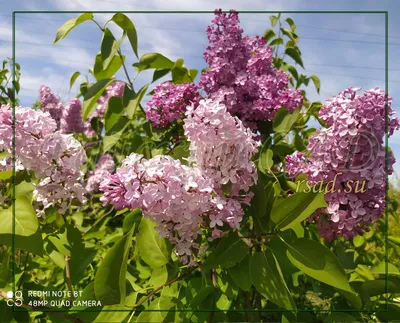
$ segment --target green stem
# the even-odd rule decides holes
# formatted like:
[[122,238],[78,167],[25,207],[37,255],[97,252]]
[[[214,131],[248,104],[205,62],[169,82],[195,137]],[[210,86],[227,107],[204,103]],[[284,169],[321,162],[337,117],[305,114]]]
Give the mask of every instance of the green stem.
[[125,63],[123,59],[122,52],[119,48],[117,52],[121,60],[122,65],[124,70],[125,76],[126,74],[127,79],[132,90],[134,89],[133,84],[133,83],[130,78]]

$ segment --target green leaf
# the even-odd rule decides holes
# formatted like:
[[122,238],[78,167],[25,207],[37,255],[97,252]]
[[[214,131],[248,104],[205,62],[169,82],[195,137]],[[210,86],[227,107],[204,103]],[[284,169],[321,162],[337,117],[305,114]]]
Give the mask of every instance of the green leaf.
[[112,128],[120,119],[121,118],[124,111],[123,103],[122,102],[122,98],[116,97],[111,97],[108,102],[107,105],[107,109],[105,113],[105,126],[106,132],[109,132]]
[[298,152],[299,151],[305,151],[307,147],[306,146],[302,137],[297,133],[296,132],[294,139],[294,144]]
[[199,290],[197,290],[194,296],[190,301],[189,307],[190,309],[194,309],[198,307],[202,304],[204,300],[206,300],[211,293],[213,293],[214,289],[215,288],[211,286],[207,286]]
[[317,92],[318,94],[320,91],[320,80],[316,75],[312,74],[310,77],[310,78],[313,82]]
[[13,171],[11,170],[9,171],[1,171],[0,174],[0,180],[3,181],[8,179],[12,177],[13,175]]
[[271,29],[267,29],[264,34],[264,40],[267,42],[276,35],[274,31]]
[[298,73],[295,67],[291,66],[288,66],[288,70],[294,78],[297,81],[299,77]]
[[296,26],[294,22],[291,18],[288,18],[284,20],[288,23],[288,24],[290,27],[293,33],[294,32],[295,34],[296,30]]
[[265,232],[267,229],[274,200],[274,191],[273,184],[274,183],[270,182],[266,185],[261,177],[259,177],[258,183],[253,186],[252,190],[255,195],[251,201],[251,215],[253,218],[254,226],[257,234]]
[[[12,233],[4,234],[0,234],[0,244],[7,245],[5,246],[13,247],[13,246],[17,249],[21,249],[25,251],[30,252],[39,256],[43,257],[43,244],[42,233],[39,228],[34,234],[27,236],[13,235]],[[12,244],[14,240],[15,244]]]
[[108,86],[114,82],[116,80],[110,79],[105,79],[99,81],[90,87],[84,96],[84,100],[82,108],[83,121],[85,121],[88,117],[94,108],[98,100],[106,88]]
[[147,69],[155,69],[159,70],[164,69],[172,69],[174,66],[176,64],[169,59],[162,55],[158,53],[146,53],[148,54],[144,54],[140,59],[139,62],[134,64],[134,66],[138,68],[139,72]]
[[70,31],[77,26],[82,23],[88,20],[92,20],[94,14],[90,13],[84,13],[79,16],[79,17],[71,19],[67,21],[57,30],[56,37],[53,44],[57,43],[67,36]]
[[183,164],[187,163],[187,161],[183,159],[189,157],[190,153],[189,149],[190,145],[189,142],[185,141],[180,143],[172,150],[170,156],[175,159],[179,159]]
[[151,276],[148,282],[149,286],[153,286],[157,287],[162,285],[166,283],[168,279],[168,271],[165,264],[164,266],[153,268],[151,275]]
[[245,291],[249,291],[251,287],[252,283],[251,278],[249,266],[249,257],[247,254],[246,256],[243,260],[239,262],[233,267],[229,268],[228,272],[231,277],[234,281],[241,289]]
[[103,148],[104,152],[108,152],[120,139],[122,135],[125,130],[129,125],[132,121],[123,116],[115,123],[109,131],[107,131],[104,137],[103,144]]
[[295,42],[291,40],[290,40],[286,43],[285,48],[295,48],[297,47]]
[[77,228],[70,224],[66,224],[66,237],[68,241],[71,255],[70,262],[71,280],[74,285],[79,283],[88,267],[93,260],[97,253],[97,249],[93,248],[87,248],[83,241],[82,234]]
[[132,229],[132,227],[136,225],[136,223],[140,222],[142,215],[141,210],[138,208],[137,208],[133,210],[126,215],[123,221],[123,230],[124,234],[128,232]]
[[139,231],[136,240],[137,247],[141,257],[147,264],[153,268],[161,267],[169,262],[170,254],[167,247],[166,243],[164,239],[159,239],[157,231],[154,229],[155,223],[148,219],[143,217],[139,226]]
[[396,284],[389,280],[387,282],[386,279],[378,279],[376,280],[370,280],[363,282],[360,288],[360,294],[363,298],[363,299],[367,301],[370,297],[376,296],[388,293],[399,293],[400,291]]
[[118,13],[113,16],[111,20],[115,22],[119,27],[123,29],[127,36],[130,42],[132,48],[137,58],[138,56],[138,40],[135,26],[134,25],[130,19],[125,15],[121,13]]
[[384,261],[382,261],[382,262],[372,268],[371,271],[372,273],[381,274],[385,274],[385,276],[387,271],[388,274],[399,274],[400,276],[400,272],[399,270],[395,265],[391,263],[387,263],[388,267],[388,270],[386,271],[386,262]]
[[292,32],[285,28],[281,28],[281,32],[285,35],[290,38],[292,42],[296,43],[298,40],[298,36],[293,32]]
[[112,60],[115,58],[115,55],[120,48],[121,44],[125,38],[126,34],[123,35],[120,40],[116,41],[116,40],[110,30],[108,28],[104,30],[103,37],[101,44],[101,56],[103,64],[103,69],[107,69]]
[[273,130],[278,133],[279,133],[283,136],[285,136],[291,129],[294,124],[297,120],[299,116],[300,112],[300,108],[296,108],[293,112],[289,114],[289,113],[285,107],[281,107],[277,112],[274,118],[273,123]]
[[82,84],[81,82],[80,88],[80,92],[83,97],[87,92],[88,90],[88,84],[87,82],[83,82]]
[[257,252],[250,257],[250,272],[253,285],[256,287],[257,291],[270,301],[287,310],[295,310],[296,306],[291,296],[286,284],[279,266],[274,255],[270,249],[268,249],[263,252]]
[[99,314],[94,321],[91,322],[96,323],[105,323],[103,322],[112,323],[117,323],[124,322],[126,318],[130,315],[130,311],[129,313],[130,308],[126,306],[118,304],[116,305],[112,305],[104,306],[103,309],[99,310]]
[[12,154],[6,151],[2,151],[4,152],[0,152],[0,159],[4,159],[10,157],[11,155]]
[[159,297],[151,302],[149,306],[146,309],[146,310],[140,313],[135,322],[141,322],[145,323],[154,322],[164,322],[168,314],[168,310],[172,310],[172,309],[177,307],[176,303],[174,302],[172,298],[166,297]]
[[271,22],[272,27],[274,27],[277,23],[279,19],[279,18],[273,15],[272,14],[269,18]]
[[[70,274],[71,280],[74,285],[78,283],[96,254],[96,250],[92,248],[86,248],[82,237],[82,233],[75,227],[71,224],[66,224],[61,231],[47,238],[50,242],[47,246],[46,250],[50,253],[53,245],[60,255],[62,264],[61,268],[65,268],[65,263],[64,256],[70,256]],[[57,259],[53,257],[58,257],[54,253],[52,259],[57,263]]]
[[271,148],[274,153],[275,156],[278,156],[283,162],[285,159],[286,155],[290,155],[294,153],[294,150],[292,146],[287,144],[288,143],[281,142],[281,143],[274,145]]
[[70,83],[70,89],[72,88],[76,80],[81,74],[79,71],[77,71],[71,76]]
[[269,46],[282,45],[284,42],[282,38],[277,38],[273,40],[272,40],[270,44],[269,45]]
[[172,81],[174,84],[178,84],[194,82],[192,80],[188,70],[186,67],[182,67],[176,66],[171,71],[172,77]]
[[7,284],[7,282],[12,280],[11,278],[11,274],[12,272],[10,266],[10,258],[11,250],[1,250],[0,253],[0,288],[4,288]]
[[347,322],[352,323],[357,322],[357,321],[354,317],[349,314],[341,312],[334,312],[324,319],[323,323],[339,323],[337,322],[343,323]]
[[[30,202],[28,198],[23,196],[18,196],[15,202],[15,234],[21,236],[29,236],[33,234],[38,230],[39,226],[38,217],[37,219],[36,213]],[[13,205],[8,209],[0,212],[0,234],[4,234],[13,233]]]
[[290,47],[285,49],[285,54],[292,58],[292,59],[304,69],[303,62],[301,57],[301,53],[299,49],[297,48],[292,48]]
[[122,55],[122,60],[120,56],[116,55],[112,58],[107,68],[103,69],[103,61],[101,57],[101,53],[100,53],[96,55],[96,57],[94,67],[93,74],[97,81],[99,81],[105,79],[111,79],[118,71],[121,67],[126,57]]
[[97,300],[100,300],[103,305],[110,305],[124,303],[126,296],[126,277],[128,254],[132,244],[132,239],[133,227],[129,232],[116,242],[103,259],[95,275],[94,282],[94,289]]
[[293,227],[306,219],[316,210],[323,207],[326,207],[327,205],[325,201],[323,193],[305,192],[298,192],[293,195],[285,199],[280,203],[276,203],[273,207],[271,213],[271,220],[275,223],[277,228],[283,231]]
[[392,242],[398,246],[400,246],[400,238],[398,237],[393,236],[389,235],[388,238],[388,240]]
[[153,76],[152,83],[168,74],[170,71],[170,69],[158,69],[160,70],[155,70]]
[[132,97],[132,91],[128,88],[126,96],[124,91],[124,105],[126,108],[127,115],[129,119],[133,118],[138,107],[139,107],[140,103],[144,96],[148,88],[149,84],[146,84],[135,94]]
[[237,262],[240,262],[246,255],[248,251],[248,247],[242,239],[235,233],[230,233],[227,237],[223,237],[219,242],[217,246],[209,256],[204,262],[202,266],[203,269],[214,268],[220,266],[225,268],[229,268],[235,266]]
[[380,322],[391,322],[389,323],[395,322],[399,322],[400,320],[400,305],[397,303],[390,303],[386,300],[381,303],[376,315]]
[[269,171],[274,164],[273,159],[273,151],[270,149],[263,149],[265,148],[264,146],[262,151],[261,151],[258,163],[258,167],[261,172],[268,175]]
[[[41,256],[43,255],[43,243],[40,229],[38,219],[29,199],[25,196],[17,196],[15,202],[15,219],[13,215],[13,206],[0,212],[0,243],[9,246],[13,246],[13,240],[15,243],[15,247],[34,253]],[[14,224],[15,226],[15,237],[14,234]]]
[[353,243],[356,248],[360,247],[364,244],[365,240],[363,236],[357,236],[353,239]]
[[288,245],[287,255],[292,264],[304,273],[309,276],[324,283],[345,291],[352,293],[355,293],[350,286],[345,272],[339,260],[327,247],[316,241],[305,238],[300,238]]
[[197,74],[198,76],[198,70],[196,69],[190,69],[188,72],[190,77],[194,83],[194,79],[195,81]]
[[317,101],[312,103],[307,111],[307,114],[316,115],[318,116],[319,111],[322,106],[322,103]]

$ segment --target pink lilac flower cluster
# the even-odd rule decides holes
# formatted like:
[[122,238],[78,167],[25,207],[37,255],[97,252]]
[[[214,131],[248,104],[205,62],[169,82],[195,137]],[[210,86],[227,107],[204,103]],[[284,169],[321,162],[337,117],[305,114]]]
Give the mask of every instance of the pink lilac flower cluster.
[[204,57],[210,68],[201,74],[199,85],[213,100],[218,101],[226,105],[231,114],[240,118],[244,124],[255,131],[259,122],[266,120],[272,120],[277,110],[283,106],[290,112],[302,105],[303,98],[300,91],[288,88],[289,79],[288,75],[272,66],[273,52],[262,37],[242,37],[243,31],[239,25],[238,13],[233,11],[227,14],[216,10],[216,16],[207,29],[208,40],[210,44],[204,53]]
[[[82,185],[83,174],[80,170],[86,158],[84,150],[81,145],[72,135],[64,134],[57,130],[57,124],[48,112],[38,111],[29,108],[15,107],[15,133],[16,171],[24,170],[33,171],[35,175],[40,181],[36,186],[34,193],[36,199],[40,204],[37,215],[43,215],[47,207],[56,206],[60,208],[60,213],[65,212],[68,202],[73,198],[77,198],[83,203],[85,190]],[[0,107],[0,151],[12,153],[13,141],[13,116],[12,111],[8,105]],[[8,156],[0,161],[0,170],[12,170],[12,157]]]
[[153,96],[147,103],[148,109],[146,109],[146,118],[151,121],[154,127],[165,127],[182,117],[185,111],[187,106],[192,104],[197,105],[200,99],[200,95],[197,86],[189,83],[179,84],[173,84],[169,82],[165,82],[155,87]]
[[86,186],[86,190],[90,193],[95,193],[99,191],[99,186],[101,182],[105,177],[108,174],[114,172],[115,168],[115,163],[112,156],[109,154],[103,154],[99,159],[96,165],[96,169],[93,171],[89,171],[88,174],[88,178]]
[[[230,115],[225,106],[208,100],[201,100],[196,109],[193,103],[188,109],[184,127],[191,145],[191,166],[182,165],[180,161],[167,156],[157,156],[148,160],[134,153],[127,157],[114,174],[108,173],[100,185],[100,190],[105,193],[101,199],[104,205],[112,203],[117,209],[142,207],[143,214],[157,223],[157,229],[161,235],[168,238],[174,244],[183,262],[193,264],[193,251],[200,248],[197,238],[207,226],[212,229],[210,240],[222,237],[224,224],[233,229],[238,228],[243,216],[242,204],[248,204],[252,196],[248,189],[258,180],[254,164],[250,161],[251,155],[255,152],[257,144],[253,138],[254,134],[248,129],[244,127],[239,119]],[[232,186],[229,193],[224,189],[230,184]],[[206,162],[211,162],[208,168]]]
[[57,131],[60,127],[60,124],[64,108],[63,104],[62,104],[57,96],[51,91],[49,87],[42,85],[39,90],[40,103],[41,103],[43,111],[49,113],[52,118],[56,121],[57,127]]
[[118,209],[127,207],[131,209],[141,207],[144,215],[159,224],[156,228],[162,237],[166,237],[175,245],[180,256],[191,256],[193,248],[199,247],[194,241],[201,233],[199,225],[203,220],[204,213],[208,211],[211,198],[212,185],[210,180],[203,177],[199,170],[181,164],[180,160],[175,160],[168,156],[156,156],[148,160],[141,158],[144,156],[133,153],[124,160],[121,167],[117,169],[116,173],[107,177],[100,185],[100,189],[105,193],[101,199],[104,204],[111,203]]
[[[249,204],[252,195],[248,193],[249,189],[257,180],[257,172],[254,164],[250,159],[257,150],[258,143],[254,140],[254,135],[249,128],[244,127],[240,119],[231,115],[223,104],[209,100],[201,100],[197,108],[190,105],[187,109],[184,125],[185,134],[190,142],[190,154],[189,161],[199,168],[204,175],[212,180],[214,190],[217,194],[221,211],[216,214],[211,224],[227,222],[233,227],[238,228],[242,218],[243,212],[241,204]],[[224,191],[229,183],[229,198],[224,197]],[[214,235],[219,233],[216,225]]]
[[[351,239],[358,234],[362,235],[364,230],[368,231],[367,226],[375,222],[382,216],[385,206],[385,172],[386,154],[383,142],[386,125],[386,93],[378,88],[365,91],[363,95],[356,95],[360,88],[349,88],[329,100],[320,110],[319,117],[326,123],[327,127],[317,131],[309,140],[308,149],[311,153],[310,158],[300,152],[286,158],[286,170],[290,176],[294,177],[302,173],[307,174],[307,178],[313,183],[334,181],[335,185],[325,196],[329,207],[323,209],[319,209],[310,220],[316,220],[321,236],[330,241],[334,239],[340,234],[347,239]],[[392,117],[394,113],[391,107],[392,98],[388,97],[388,136],[392,135],[395,130],[399,129],[399,119]],[[395,161],[391,152],[388,152],[388,173],[392,174],[392,167]]]

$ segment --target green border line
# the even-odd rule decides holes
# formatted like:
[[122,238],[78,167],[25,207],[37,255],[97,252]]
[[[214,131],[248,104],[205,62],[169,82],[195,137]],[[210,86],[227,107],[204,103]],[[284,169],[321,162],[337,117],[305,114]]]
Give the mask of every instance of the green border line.
[[[247,14],[280,13],[287,14],[291,13],[296,14],[306,13],[313,14],[317,13],[324,14],[385,14],[385,90],[386,94],[385,111],[386,120],[385,139],[385,149],[386,163],[385,168],[386,174],[385,197],[386,206],[385,207],[385,227],[386,231],[385,244],[385,263],[386,279],[385,290],[388,294],[388,265],[389,261],[388,252],[388,199],[389,180],[388,177],[388,29],[388,11],[380,11],[332,10],[296,10],[271,11],[269,10],[235,10],[239,13]],[[17,10],[12,13],[12,22],[13,26],[12,31],[13,74],[13,87],[14,97],[12,101],[13,117],[13,156],[15,156],[16,133],[15,132],[15,100],[16,96],[15,83],[15,66],[16,62],[15,37],[16,14],[61,14],[84,13],[91,13],[100,14],[107,13],[144,14],[188,14],[209,13],[213,14],[216,10],[184,10],[180,11],[172,10],[124,10],[104,11],[73,10],[67,11],[41,10],[25,11]],[[294,312],[289,310],[278,310],[274,309],[268,310],[175,310],[145,310],[142,312],[238,312],[242,313],[247,312],[262,312],[281,313]],[[353,313],[388,312],[389,308],[388,300],[386,297],[386,310],[355,310],[351,309],[315,310],[296,310],[295,313],[300,312],[320,313],[327,312],[348,312]],[[47,310],[39,309],[24,309],[24,311],[31,312],[41,311],[45,313],[58,312],[70,312],[70,309],[64,309]],[[12,246],[14,259],[16,255],[15,250],[15,203],[13,203],[13,242]],[[13,158],[13,202],[15,198],[16,174],[16,158]],[[135,309],[127,310],[109,310],[91,311],[87,310],[73,311],[77,313],[84,312],[130,312]],[[13,270],[13,290],[15,294],[15,284],[16,262],[14,261]],[[13,310],[16,312],[22,312],[17,310],[14,303]],[[222,10],[223,13],[229,13],[231,10]]]
[[[388,106],[388,11],[385,14],[385,93],[386,91],[385,100],[385,162],[386,160],[385,167],[386,178],[385,193],[385,227],[386,231],[385,244],[385,267],[386,279],[385,288],[386,294],[389,294],[388,281],[388,266],[389,262],[388,251],[389,220],[388,213],[388,203],[389,199],[388,192],[389,188],[388,167],[388,128],[389,124],[388,111],[389,113]],[[385,307],[387,313],[389,309],[389,304],[387,296],[386,299],[386,305]]]
[[[15,224],[16,220],[16,208],[15,204],[16,198],[15,194],[16,192],[16,127],[15,102],[16,98],[15,79],[16,60],[15,37],[16,37],[15,28],[16,13],[13,11],[13,30],[12,39],[13,43],[12,50],[13,68],[12,66],[13,74],[12,76],[13,80],[12,84],[13,90],[12,109],[13,120],[12,121],[13,136],[12,143],[13,177],[13,182],[12,199],[13,203],[12,206],[13,218],[12,222],[13,228],[13,237],[12,241],[13,257],[13,268],[12,272],[13,276],[13,282],[12,284],[13,288],[13,292],[15,295],[16,285],[15,279],[16,271],[16,228]],[[16,308],[14,302],[13,304],[13,312]]]

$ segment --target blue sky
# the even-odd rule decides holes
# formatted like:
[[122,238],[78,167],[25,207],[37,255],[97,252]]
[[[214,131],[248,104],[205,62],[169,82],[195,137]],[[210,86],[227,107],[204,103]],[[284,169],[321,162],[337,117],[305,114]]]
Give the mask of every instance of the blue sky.
[[[321,91],[319,96],[311,86],[308,91],[309,99],[323,101],[350,86],[360,86],[364,89],[385,86],[385,19],[383,14],[368,14],[364,13],[350,14],[297,14],[282,15],[289,16],[296,22],[306,74],[316,74],[321,80]],[[400,13],[400,8],[397,1],[382,0],[378,1],[348,0],[285,0],[251,1],[227,0],[214,2],[201,0],[188,1],[178,0],[163,1],[157,0],[142,1],[104,0],[16,0],[12,2],[0,0],[2,10],[0,14],[0,58],[11,57],[12,23],[12,11],[17,10],[156,10],[212,10],[216,8],[246,10],[389,10],[389,93],[393,98],[393,106],[400,117],[400,63],[396,60],[400,55],[400,23],[397,17]],[[73,72],[79,71],[86,75],[88,68],[93,66],[95,54],[100,50],[101,33],[93,23],[87,22],[71,32],[69,36],[56,46],[52,46],[56,30],[67,20],[77,14],[54,13],[40,14],[27,13],[17,15],[16,26],[16,57],[22,68],[20,100],[23,106],[29,106],[37,99],[39,87],[44,84],[49,86],[65,101],[77,94],[76,87],[69,91],[69,80]],[[128,14],[137,27],[139,42],[139,56],[149,52],[158,52],[174,60],[183,58],[187,67],[201,69],[206,66],[202,57],[207,41],[205,30],[213,14]],[[247,35],[262,34],[269,26],[269,14],[240,14],[241,25]],[[127,58],[127,63],[132,78],[135,72],[130,66],[137,61],[127,41],[122,49]],[[396,158],[400,158],[400,131],[389,140],[390,147],[394,150]],[[152,73],[142,73],[136,81],[136,89],[151,80]],[[112,14],[94,15],[98,21],[105,22]],[[400,161],[394,167],[400,175]],[[116,28],[111,28],[117,36],[121,32]]]

